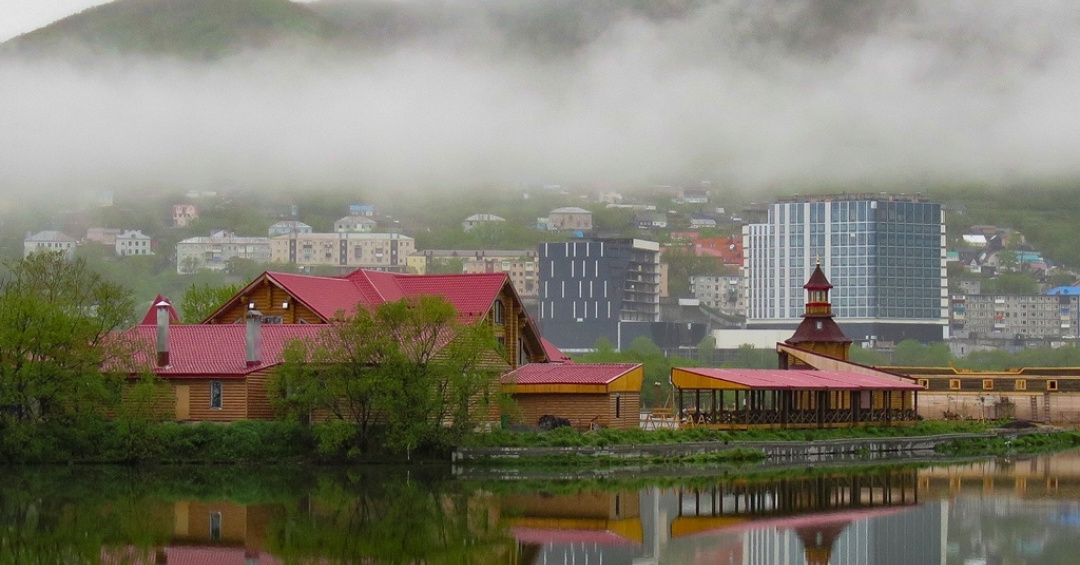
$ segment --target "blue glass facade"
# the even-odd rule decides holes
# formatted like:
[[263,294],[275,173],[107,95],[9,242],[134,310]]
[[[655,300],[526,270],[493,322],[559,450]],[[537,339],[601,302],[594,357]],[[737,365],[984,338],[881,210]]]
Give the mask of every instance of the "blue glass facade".
[[941,205],[917,198],[880,196],[875,198],[826,197],[778,202],[770,206],[767,223],[747,225],[744,229],[744,277],[747,288],[749,327],[794,327],[802,317],[805,297],[802,287],[818,261],[834,287],[831,296],[835,316],[845,329],[857,323],[861,328],[848,333],[852,339],[889,332],[879,331],[881,323],[908,324],[913,332],[893,332],[898,336],[940,341],[947,318],[946,280],[944,257],[944,221]]

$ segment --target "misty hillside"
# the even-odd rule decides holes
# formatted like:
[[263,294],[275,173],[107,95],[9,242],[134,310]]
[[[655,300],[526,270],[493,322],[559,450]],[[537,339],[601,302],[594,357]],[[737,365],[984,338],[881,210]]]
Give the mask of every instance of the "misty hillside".
[[825,0],[794,3],[776,0],[747,3],[725,3],[720,0],[459,0],[444,2],[427,2],[416,0],[320,0],[306,5],[283,0],[118,0],[74,15],[0,45],[1,51],[50,55],[70,55],[69,47],[97,52],[213,58],[240,50],[299,40],[312,40],[363,53],[418,43],[459,50],[525,54],[543,57],[573,54],[612,33],[619,25],[636,22],[654,24],[689,20],[705,11],[719,13],[724,21],[741,21],[739,28],[714,30],[711,47],[738,51],[752,57],[761,50],[828,56],[844,43],[873,33],[880,25],[910,11],[910,3],[893,0],[854,3],[850,0]]
[[309,5],[313,10],[343,29],[346,40],[364,46],[388,47],[408,42],[431,42],[455,48],[476,48],[543,56],[570,54],[587,47],[615,30],[620,25],[635,22],[653,24],[688,21],[706,11],[723,13],[723,17],[743,21],[739,29],[716,29],[713,40],[730,47],[753,50],[756,46],[808,54],[830,53],[849,36],[861,37],[876,30],[879,24],[911,11],[911,2],[894,0],[864,1],[842,0],[820,0],[813,2],[789,2],[785,0],[762,0],[751,3],[736,3],[712,0],[458,0],[447,2],[426,2],[414,0],[320,0]]
[[330,35],[331,25],[303,5],[283,0],[117,0],[108,4],[94,7],[13,39],[0,46],[5,51],[23,54],[42,55],[92,52],[175,56],[199,58],[214,58],[239,50],[264,47],[273,44],[324,39]]

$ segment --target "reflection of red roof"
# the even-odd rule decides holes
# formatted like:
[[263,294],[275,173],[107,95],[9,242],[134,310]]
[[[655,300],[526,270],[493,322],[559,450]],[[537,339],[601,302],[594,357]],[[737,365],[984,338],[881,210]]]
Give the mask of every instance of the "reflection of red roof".
[[541,338],[541,341],[549,361],[553,363],[573,363],[573,359],[560,350],[553,344],[545,338]]
[[923,387],[915,383],[899,381],[862,373],[845,371],[785,370],[694,368],[678,368],[680,372],[757,389],[780,390],[787,389],[810,390],[922,390]]
[[511,528],[511,533],[520,544],[537,544],[541,545],[554,544],[568,545],[575,544],[594,544],[604,546],[639,545],[638,543],[617,533],[607,530],[598,531],[586,530],[568,530],[546,529],[515,526]]
[[[257,370],[280,363],[283,348],[290,340],[314,336],[328,328],[318,325],[291,325],[265,324],[261,325],[261,363],[252,367],[247,366],[246,329],[244,324],[198,325],[181,325],[169,325],[168,332],[169,365],[165,367],[153,367],[155,374],[166,377],[241,377]],[[142,345],[135,355],[135,367],[148,367],[154,364],[156,349],[156,325],[139,325],[125,332],[121,339],[131,339]]]
[[272,556],[264,553],[253,556],[247,556],[244,548],[236,548],[224,547],[220,548],[210,547],[174,547],[165,548],[166,565],[277,565],[283,562]]
[[[853,522],[872,519],[907,512],[917,508],[917,503],[905,506],[895,506],[804,515],[789,516],[760,519],[756,519],[752,516],[746,516],[749,520],[736,522],[729,526],[705,530],[691,535],[697,536],[715,533],[726,533],[738,531],[771,529],[790,530],[812,527],[819,528],[838,525],[843,526]],[[679,520],[692,520],[696,517],[680,517]],[[709,516],[704,519],[715,519]]]
[[624,363],[620,364],[592,364],[532,363],[523,365],[501,377],[502,384],[536,385],[577,384],[604,385],[609,384],[633,370],[641,366],[641,364]]

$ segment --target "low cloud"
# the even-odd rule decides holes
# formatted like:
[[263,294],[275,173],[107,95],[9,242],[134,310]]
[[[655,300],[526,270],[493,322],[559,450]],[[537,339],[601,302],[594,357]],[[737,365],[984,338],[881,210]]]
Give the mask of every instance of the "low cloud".
[[969,2],[881,3],[884,8],[833,19],[820,11],[829,2],[744,2],[707,4],[688,16],[663,20],[627,19],[571,52],[545,58],[488,48],[508,45],[491,27],[476,23],[469,45],[453,47],[433,41],[407,43],[379,55],[353,56],[331,49],[267,50],[209,63],[127,57],[98,62],[86,69],[62,62],[8,60],[0,63],[0,192],[69,194],[73,190],[143,187],[210,188],[293,188],[328,186],[392,189],[451,189],[531,179],[562,183],[638,184],[706,179],[728,189],[784,191],[831,187],[888,189],[953,183],[999,185],[1076,178],[1080,172],[1080,113],[1073,108],[1080,92],[1080,5],[1072,2]]

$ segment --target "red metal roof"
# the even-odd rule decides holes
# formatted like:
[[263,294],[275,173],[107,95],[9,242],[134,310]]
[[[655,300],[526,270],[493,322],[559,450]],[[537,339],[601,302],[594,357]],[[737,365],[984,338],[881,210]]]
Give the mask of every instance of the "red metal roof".
[[701,368],[680,368],[681,371],[712,379],[733,383],[756,389],[779,390],[787,389],[810,390],[924,390],[919,384],[896,381],[891,379],[849,371],[781,370]]
[[819,262],[815,267],[815,269],[808,281],[804,284],[803,288],[809,290],[828,290],[834,287],[832,286],[823,272]]
[[545,338],[541,338],[541,342],[544,348],[545,353],[551,363],[574,363],[571,357],[570,357],[564,353],[553,344]]
[[[358,305],[377,305],[398,300],[404,297],[417,297],[423,295],[441,295],[455,307],[462,322],[469,323],[484,318],[504,285],[509,284],[509,276],[504,273],[464,274],[452,275],[414,275],[373,271],[359,269],[342,277],[329,277],[267,272],[265,277],[282,288],[325,320],[330,321],[339,311],[351,316]],[[261,281],[261,277],[244,289],[250,289]]]
[[333,319],[339,311],[348,316],[354,312],[357,304],[372,304],[372,296],[349,280],[337,277],[327,277],[267,272],[266,276],[325,320]]
[[642,364],[626,363],[615,364],[531,363],[519,367],[513,371],[503,375],[500,380],[502,384],[535,385],[576,384],[604,385],[609,384],[633,370]]
[[807,342],[822,343],[849,343],[853,342],[843,333],[830,314],[828,315],[806,315],[791,337],[787,339],[784,343],[794,344]]
[[120,339],[131,339],[140,345],[134,359],[137,367],[151,367],[156,375],[170,378],[241,377],[260,369],[281,363],[283,347],[291,340],[314,336],[326,330],[328,326],[299,324],[293,325],[264,324],[261,328],[261,364],[249,367],[247,363],[246,330],[245,324],[217,324],[213,325],[170,325],[168,334],[169,364],[165,367],[154,367],[156,356],[156,325],[138,325],[123,333]]
[[139,324],[147,324],[156,325],[157,321],[157,305],[163,301],[168,304],[169,318],[170,323],[179,323],[180,321],[178,314],[170,301],[159,294],[152,302],[150,307]]

